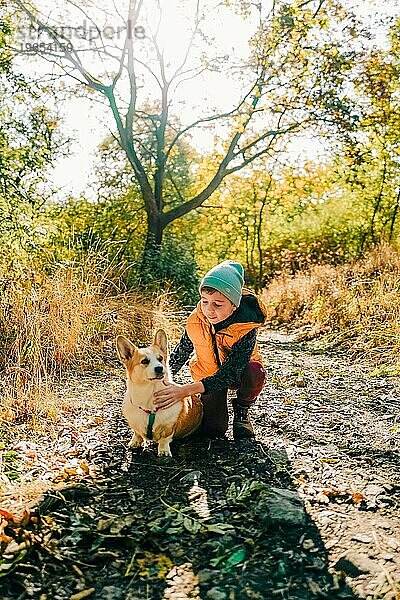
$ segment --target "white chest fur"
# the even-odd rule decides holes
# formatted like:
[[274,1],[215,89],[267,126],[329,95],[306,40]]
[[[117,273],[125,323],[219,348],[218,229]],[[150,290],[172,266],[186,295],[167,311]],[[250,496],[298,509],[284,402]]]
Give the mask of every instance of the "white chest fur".
[[[133,384],[128,377],[127,384],[127,388],[122,407],[123,414],[132,430],[144,438],[148,438],[147,434],[149,422],[149,411],[153,412],[155,410],[154,403],[154,393],[163,387],[164,383],[159,380],[139,385]],[[156,411],[153,425],[152,426],[152,439],[157,442],[160,437],[165,437],[165,429],[175,423],[182,408],[182,402],[178,402],[168,408]]]

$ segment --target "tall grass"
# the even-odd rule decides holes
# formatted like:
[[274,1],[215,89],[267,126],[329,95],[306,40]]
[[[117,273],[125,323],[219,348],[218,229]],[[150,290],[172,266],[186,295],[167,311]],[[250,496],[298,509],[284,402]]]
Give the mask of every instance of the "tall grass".
[[147,343],[154,328],[166,324],[165,312],[167,303],[171,311],[171,299],[162,294],[154,298],[149,298],[138,292],[125,291],[117,265],[107,261],[101,253],[88,253],[83,261],[75,261],[62,265],[46,265],[46,269],[36,266],[26,266],[17,274],[4,272],[0,278],[1,293],[0,298],[0,417],[9,421],[24,420],[38,414],[52,415],[55,410],[55,401],[52,389],[52,380],[68,370],[89,370],[105,363],[108,358],[115,357],[114,341],[116,334],[123,333],[137,343]]
[[268,316],[272,325],[289,325],[293,327],[310,326],[310,336],[321,333],[329,334],[331,338],[346,344],[352,352],[364,354],[372,358],[400,362],[400,252],[391,246],[381,246],[368,254],[363,260],[334,268],[330,266],[316,266],[304,273],[299,273],[294,276],[281,276],[272,281],[264,293],[264,299],[269,312]]

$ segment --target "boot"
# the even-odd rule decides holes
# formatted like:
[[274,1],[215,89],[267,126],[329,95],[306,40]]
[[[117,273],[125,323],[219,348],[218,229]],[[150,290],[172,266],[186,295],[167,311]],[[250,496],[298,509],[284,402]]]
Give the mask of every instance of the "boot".
[[234,402],[233,407],[234,414],[233,427],[233,435],[234,439],[252,438],[255,437],[252,425],[249,419],[248,415],[249,407],[242,405],[237,402]]

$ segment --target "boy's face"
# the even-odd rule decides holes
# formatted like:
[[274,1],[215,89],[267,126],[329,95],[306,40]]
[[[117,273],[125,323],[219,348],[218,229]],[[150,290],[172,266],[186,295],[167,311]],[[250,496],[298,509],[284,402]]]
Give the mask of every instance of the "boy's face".
[[234,311],[236,307],[231,301],[220,292],[216,291],[211,294],[205,291],[201,291],[201,308],[208,321],[213,324],[216,324],[228,318]]

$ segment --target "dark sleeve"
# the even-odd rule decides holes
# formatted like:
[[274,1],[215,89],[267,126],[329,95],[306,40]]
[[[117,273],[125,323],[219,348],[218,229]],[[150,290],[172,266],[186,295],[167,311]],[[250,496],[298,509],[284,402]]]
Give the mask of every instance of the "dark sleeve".
[[170,355],[168,361],[169,365],[172,375],[174,375],[186,364],[190,357],[193,352],[194,348],[193,344],[185,330],[179,342]]
[[214,375],[205,378],[201,380],[205,388],[204,394],[210,394],[219,390],[231,387],[239,383],[242,374],[249,362],[255,346],[256,340],[257,330],[253,329],[242,337],[233,345],[229,354],[218,370]]

